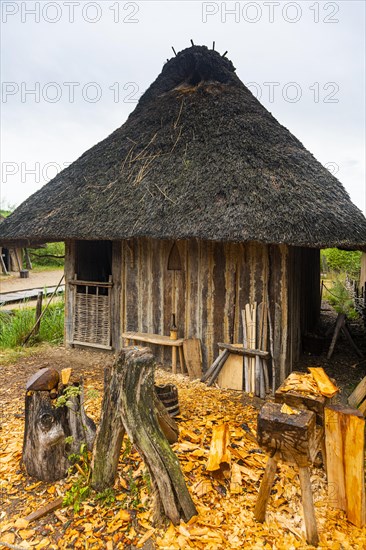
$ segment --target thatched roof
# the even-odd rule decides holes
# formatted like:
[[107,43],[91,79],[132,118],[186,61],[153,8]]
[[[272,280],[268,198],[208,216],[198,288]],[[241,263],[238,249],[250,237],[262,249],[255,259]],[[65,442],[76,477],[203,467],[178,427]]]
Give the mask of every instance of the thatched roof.
[[233,64],[220,54],[205,47],[194,46],[183,51],[164,65],[162,72],[141,98],[138,105],[125,123],[104,140],[93,147],[22,204],[1,226],[0,238],[41,240],[88,239],[121,239],[144,236],[165,239],[199,238],[212,240],[253,241],[315,247],[341,246],[347,248],[360,248],[366,246],[366,220],[360,210],[354,206],[341,183],[308,152],[299,141],[268,112],[236,76]]

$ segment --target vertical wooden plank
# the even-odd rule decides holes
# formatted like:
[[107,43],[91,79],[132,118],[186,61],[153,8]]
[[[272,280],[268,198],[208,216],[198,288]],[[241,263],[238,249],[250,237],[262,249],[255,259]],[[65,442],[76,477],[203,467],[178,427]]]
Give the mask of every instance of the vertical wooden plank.
[[186,337],[185,328],[185,314],[186,304],[185,300],[186,288],[185,290],[186,279],[185,248],[186,248],[185,243],[181,241],[177,241],[177,247],[180,255],[181,265],[181,270],[175,270],[175,289],[171,289],[175,292],[176,316],[176,324],[178,328],[178,337]]
[[113,349],[117,351],[120,349],[122,344],[121,339],[122,317],[123,306],[122,302],[123,298],[122,285],[122,245],[121,241],[113,241],[112,246],[112,276],[113,286],[111,290],[111,344]]
[[208,364],[211,364],[217,354],[217,347],[214,338],[215,327],[214,324],[214,307],[215,293],[214,270],[215,265],[214,252],[214,242],[206,242],[204,249],[206,252],[206,258],[202,257],[202,261],[200,269],[203,279],[206,283],[206,299],[203,303],[203,319],[206,319],[206,334],[207,360]]
[[[227,314],[225,310],[226,294],[227,290],[225,276],[225,267],[226,261],[224,245],[223,243],[214,243],[212,248],[213,256],[213,266],[212,270],[213,284],[212,308],[213,326],[213,343],[214,347],[213,352],[216,357],[215,349],[217,342],[222,341],[224,333],[225,317],[227,323]],[[234,312],[235,302],[231,304],[232,315]]]
[[134,239],[125,242],[125,251],[124,258],[126,278],[125,287],[125,309],[126,313],[125,320],[125,331],[139,331],[138,320],[139,299],[138,294],[138,266],[137,268],[138,260],[138,241]]
[[325,408],[325,433],[327,464],[327,473],[329,501],[332,506],[346,511],[348,520],[360,528],[364,526],[366,519],[365,490],[364,477],[364,461],[365,441],[364,437],[365,421],[361,412],[341,405],[332,405]]
[[65,265],[64,269],[65,279],[65,314],[64,335],[64,339],[66,347],[74,347],[70,343],[73,339],[73,318],[74,314],[73,307],[73,294],[75,290],[72,286],[68,284],[70,280],[74,280],[75,270],[75,255],[76,245],[74,240],[69,240],[65,242]]

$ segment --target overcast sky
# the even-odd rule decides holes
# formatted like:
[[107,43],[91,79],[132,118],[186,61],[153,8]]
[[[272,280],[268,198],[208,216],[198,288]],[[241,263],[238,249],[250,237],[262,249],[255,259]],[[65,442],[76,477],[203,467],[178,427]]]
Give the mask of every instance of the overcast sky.
[[1,109],[1,200],[2,206],[18,205],[55,175],[57,171],[78,158],[81,154],[122,124],[135,107],[139,97],[159,74],[165,61],[173,55],[171,45],[178,51],[190,46],[190,40],[211,47],[214,40],[216,49],[232,60],[238,75],[268,110],[302,142],[344,184],[355,204],[365,212],[365,1],[247,1],[243,2],[157,1],[18,1],[1,0],[1,68],[2,86]]

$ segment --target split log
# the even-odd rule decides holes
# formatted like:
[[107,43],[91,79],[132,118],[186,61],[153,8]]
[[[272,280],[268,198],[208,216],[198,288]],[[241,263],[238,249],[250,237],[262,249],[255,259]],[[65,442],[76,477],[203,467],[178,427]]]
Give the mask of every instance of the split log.
[[357,386],[350,396],[348,398],[348,402],[350,406],[354,408],[358,408],[359,406],[365,398],[366,396],[366,375]]
[[122,350],[119,357],[119,361],[121,372],[121,408],[123,424],[129,437],[143,458],[150,472],[155,495],[154,510],[155,521],[159,521],[165,516],[175,524],[179,524],[181,518],[186,522],[197,513],[183,477],[178,460],[159,426],[153,407],[154,377],[154,358],[149,349],[145,348],[138,350],[126,348]]
[[111,369],[107,367],[104,372],[104,393],[100,423],[97,432],[92,461],[92,473],[91,484],[94,489],[101,492],[108,487],[112,487],[116,478],[119,458],[123,439],[125,433],[125,429],[122,422],[121,409],[122,382],[123,374],[122,370],[123,364],[123,356],[120,355],[116,360]]
[[212,437],[208,459],[206,467],[206,471],[215,471],[220,470],[221,466],[225,466],[230,465],[231,458],[230,453],[228,446],[230,443],[229,427],[227,423],[225,423],[214,427],[212,433]]
[[335,507],[346,511],[348,520],[359,528],[364,527],[366,520],[365,490],[364,477],[364,459],[365,441],[364,437],[365,421],[361,412],[356,410],[338,405],[332,405],[325,408],[325,423],[328,491],[330,503]]

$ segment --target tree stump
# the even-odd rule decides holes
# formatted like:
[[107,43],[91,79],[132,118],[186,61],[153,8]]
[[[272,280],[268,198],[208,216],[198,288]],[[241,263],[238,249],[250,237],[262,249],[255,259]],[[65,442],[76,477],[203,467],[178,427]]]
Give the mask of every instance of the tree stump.
[[[70,386],[58,385],[58,373],[53,369],[41,369],[27,383],[28,390],[25,399],[25,424],[22,460],[28,475],[43,481],[56,481],[66,476],[70,463],[67,457],[72,453],[78,453],[82,444],[86,443],[89,450],[91,450],[96,429],[92,420],[86,416],[83,404],[83,386],[81,381],[75,384],[81,388],[79,394],[68,398],[68,406],[56,407],[56,400],[60,395],[64,395],[66,390]],[[65,438],[72,435],[72,442],[65,444]]]
[[182,517],[186,522],[197,513],[181,472],[179,462],[161,428],[156,414],[154,390],[154,358],[148,348],[125,348],[120,353],[113,368],[110,387],[103,403],[102,418],[95,447],[93,461],[93,486],[106,488],[104,484],[98,485],[115,476],[124,428],[142,457],[150,473],[154,492],[154,520],[158,521],[166,517],[177,525]]

